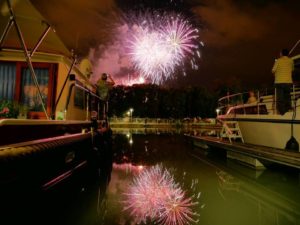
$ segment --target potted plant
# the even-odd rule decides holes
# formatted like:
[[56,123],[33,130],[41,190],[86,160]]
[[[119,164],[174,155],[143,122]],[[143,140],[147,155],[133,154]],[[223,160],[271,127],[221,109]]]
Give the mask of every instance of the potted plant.
[[0,102],[0,119],[7,118],[17,118],[18,114],[18,108],[14,102],[7,100],[3,100],[1,101]]
[[18,107],[19,111],[18,109],[18,117],[16,118],[21,119],[27,119],[27,114],[29,110],[28,106],[27,105],[23,105],[21,103]]

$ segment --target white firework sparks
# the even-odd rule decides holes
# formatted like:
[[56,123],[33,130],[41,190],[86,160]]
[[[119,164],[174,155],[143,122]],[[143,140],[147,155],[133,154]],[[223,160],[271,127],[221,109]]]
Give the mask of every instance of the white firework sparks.
[[184,71],[184,63],[191,60],[193,70],[198,68],[195,58],[200,58],[199,46],[202,43],[198,41],[199,37],[199,31],[192,26],[187,19],[180,15],[170,14],[164,13],[163,15],[147,13],[142,18],[141,14],[134,18],[134,21],[131,21],[131,25],[127,24],[129,27],[129,33],[123,37],[127,48],[127,53],[130,57],[134,67],[141,75],[155,83],[160,84],[172,77],[177,69],[181,69]]

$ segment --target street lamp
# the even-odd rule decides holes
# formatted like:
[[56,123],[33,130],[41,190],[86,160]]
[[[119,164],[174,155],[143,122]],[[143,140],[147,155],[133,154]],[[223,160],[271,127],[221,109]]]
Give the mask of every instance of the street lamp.
[[134,109],[132,108],[129,109],[130,115],[130,120],[132,123],[132,116]]
[[131,137],[129,140],[129,144],[132,145],[133,143],[133,139]]

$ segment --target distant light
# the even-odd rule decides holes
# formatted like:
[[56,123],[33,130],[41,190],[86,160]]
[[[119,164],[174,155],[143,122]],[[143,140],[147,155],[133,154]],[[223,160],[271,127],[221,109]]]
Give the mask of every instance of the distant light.
[[132,146],[133,142],[133,140],[132,137],[129,141],[129,145],[130,143]]

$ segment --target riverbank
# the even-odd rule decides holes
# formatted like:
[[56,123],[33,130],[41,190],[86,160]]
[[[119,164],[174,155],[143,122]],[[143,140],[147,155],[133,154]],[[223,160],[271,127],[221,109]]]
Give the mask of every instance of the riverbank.
[[207,127],[212,128],[214,127],[219,128],[220,126],[221,125],[217,124],[215,119],[197,119],[199,120],[190,119],[184,118],[186,119],[172,119],[150,118],[129,118],[127,117],[123,118],[119,118],[113,117],[115,118],[110,118],[109,123],[110,121],[110,126],[113,128],[205,128]]

